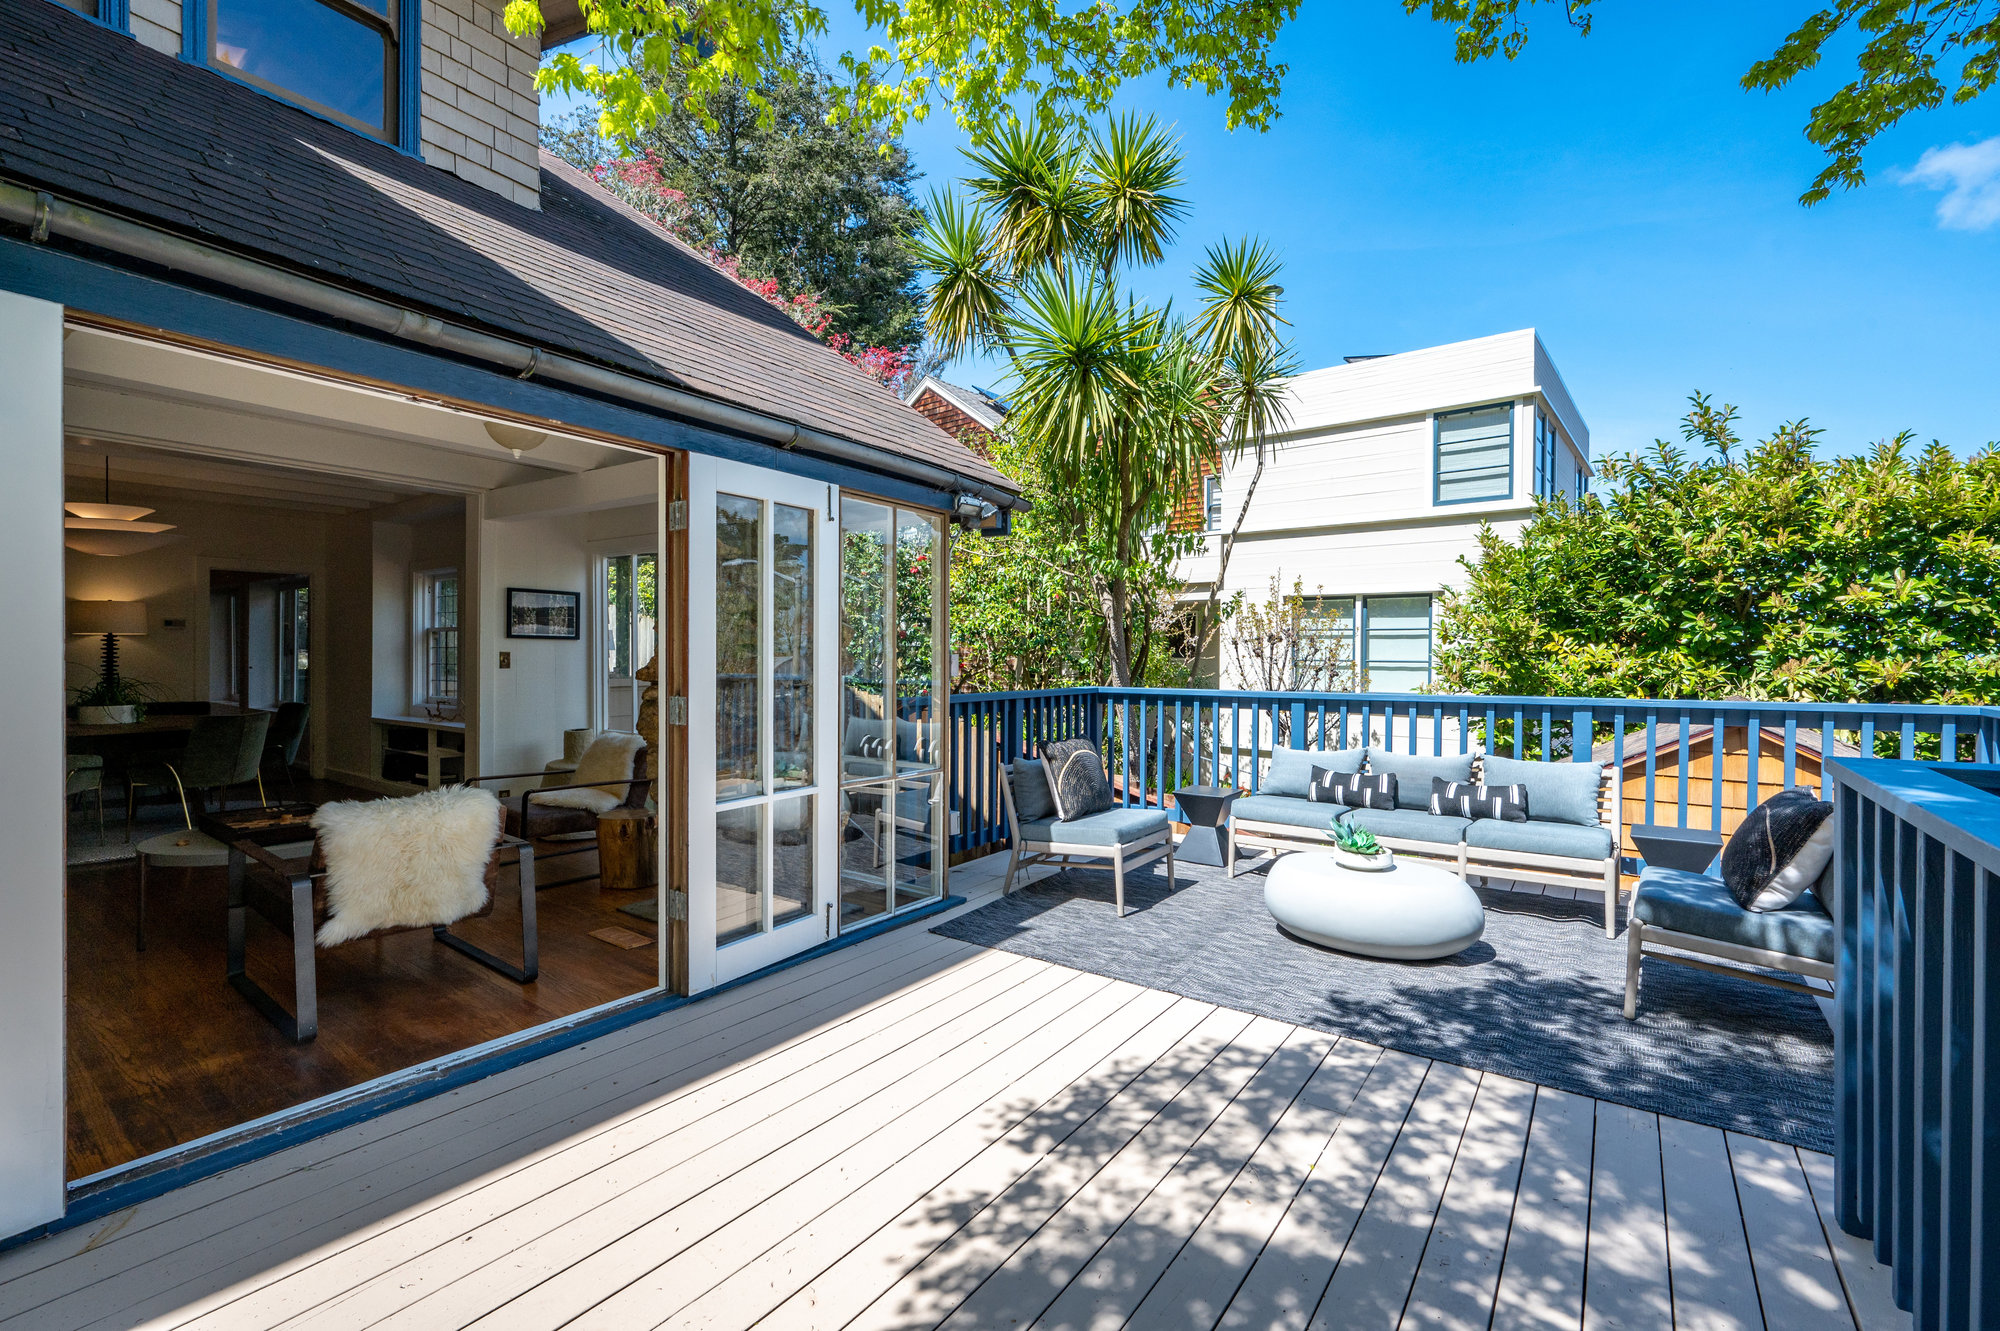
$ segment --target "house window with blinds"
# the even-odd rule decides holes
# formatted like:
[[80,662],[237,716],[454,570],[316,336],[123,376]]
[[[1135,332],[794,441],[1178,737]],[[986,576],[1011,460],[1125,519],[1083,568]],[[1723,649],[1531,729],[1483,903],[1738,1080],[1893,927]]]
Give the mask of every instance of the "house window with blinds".
[[1432,597],[1426,596],[1370,597],[1364,602],[1362,617],[1362,675],[1365,692],[1411,692],[1430,683],[1432,646]]
[[1510,498],[1512,490],[1513,405],[1504,403],[1436,415],[1434,503],[1441,505]]

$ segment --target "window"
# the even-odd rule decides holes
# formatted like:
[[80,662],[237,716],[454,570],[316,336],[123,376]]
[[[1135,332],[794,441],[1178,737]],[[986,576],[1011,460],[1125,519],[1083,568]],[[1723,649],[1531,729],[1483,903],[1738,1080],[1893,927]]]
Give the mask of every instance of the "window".
[[1219,531],[1222,525],[1222,495],[1219,475],[1212,475],[1203,476],[1204,530],[1210,532]]
[[1509,498],[1512,492],[1513,404],[1503,403],[1436,415],[1434,503],[1448,504]]
[[1362,632],[1362,660],[1363,688],[1370,692],[1411,692],[1429,683],[1431,672],[1431,599],[1430,595],[1399,597],[1370,597],[1364,602]]
[[186,54],[294,103],[377,138],[392,142],[399,140],[400,27],[402,6],[416,0],[206,0],[206,4],[188,3],[183,12],[195,17],[187,30]]
[[419,704],[456,702],[459,697],[459,609],[460,583],[457,569],[428,572],[418,576],[418,642],[419,676],[415,690]]
[[128,24],[128,0],[56,0],[63,6],[121,31],[126,31]]
[[1303,668],[1299,673],[1312,681],[1304,687],[1348,691],[1355,688],[1357,659],[1355,639],[1357,599],[1352,597],[1320,597],[1305,598],[1303,636],[1306,640],[1305,660],[1300,663]]

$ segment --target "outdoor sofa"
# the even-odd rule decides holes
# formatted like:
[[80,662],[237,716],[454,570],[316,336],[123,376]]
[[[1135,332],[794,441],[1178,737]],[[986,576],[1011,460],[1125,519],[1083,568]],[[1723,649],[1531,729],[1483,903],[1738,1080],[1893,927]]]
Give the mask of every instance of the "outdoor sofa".
[[[1605,934],[1615,936],[1619,885],[1617,818],[1612,768],[1588,763],[1522,761],[1480,754],[1419,756],[1370,746],[1323,751],[1282,748],[1274,750],[1260,790],[1235,801],[1226,872],[1234,877],[1238,845],[1282,852],[1332,844],[1334,821],[1365,829],[1398,855],[1441,862],[1456,869],[1462,879],[1474,873],[1551,885],[1593,888],[1605,893]],[[1525,787],[1529,818],[1524,822],[1430,814],[1433,777],[1453,782]],[[1397,806],[1393,809],[1348,808],[1307,799],[1314,769],[1344,774],[1393,772],[1397,778]]]

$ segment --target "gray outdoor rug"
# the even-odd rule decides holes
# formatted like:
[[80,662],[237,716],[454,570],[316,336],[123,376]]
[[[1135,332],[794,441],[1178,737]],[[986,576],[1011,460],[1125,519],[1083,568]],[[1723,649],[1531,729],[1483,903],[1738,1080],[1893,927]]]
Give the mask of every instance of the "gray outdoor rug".
[[1328,950],[1283,933],[1263,907],[1264,874],[1253,870],[1230,882],[1219,869],[1179,865],[1179,888],[1168,894],[1158,865],[1127,879],[1127,918],[1114,915],[1109,870],[1069,869],[933,929],[936,933],[1441,1060],[1819,1151],[1831,1150],[1833,1037],[1814,999],[1770,987],[1659,962],[1646,963],[1636,1023],[1621,1017],[1626,938],[1605,939],[1600,906],[1482,889],[1488,911],[1483,940],[1452,959],[1417,963],[1374,960]]

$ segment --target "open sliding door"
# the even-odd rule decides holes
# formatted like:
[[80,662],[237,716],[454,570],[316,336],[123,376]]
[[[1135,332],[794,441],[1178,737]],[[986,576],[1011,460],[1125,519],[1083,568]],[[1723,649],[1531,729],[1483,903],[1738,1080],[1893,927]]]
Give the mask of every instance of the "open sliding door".
[[822,942],[832,936],[835,871],[832,797],[838,783],[835,743],[836,604],[832,586],[838,530],[831,487],[772,471],[697,456],[692,460],[689,493],[689,868],[689,947],[694,990],[727,981]]

